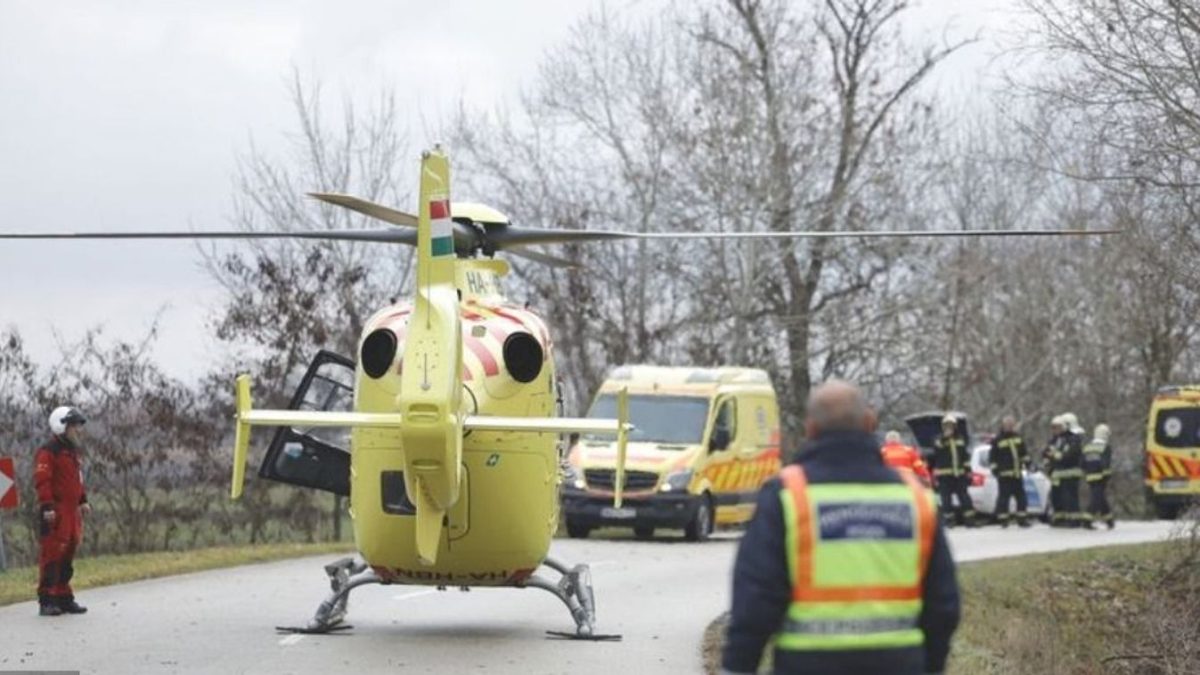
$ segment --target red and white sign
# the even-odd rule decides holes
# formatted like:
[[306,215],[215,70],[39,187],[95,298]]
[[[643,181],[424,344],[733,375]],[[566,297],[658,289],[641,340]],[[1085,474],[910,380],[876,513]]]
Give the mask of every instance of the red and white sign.
[[14,509],[18,507],[19,503],[15,480],[15,470],[13,457],[0,457],[0,509]]

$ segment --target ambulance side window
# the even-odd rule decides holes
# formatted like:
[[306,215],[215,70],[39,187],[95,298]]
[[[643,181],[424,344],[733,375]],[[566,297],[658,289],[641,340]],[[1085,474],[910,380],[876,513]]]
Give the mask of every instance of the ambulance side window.
[[735,437],[737,429],[736,402],[732,397],[721,402],[715,419],[709,446],[710,451],[718,451],[726,449]]

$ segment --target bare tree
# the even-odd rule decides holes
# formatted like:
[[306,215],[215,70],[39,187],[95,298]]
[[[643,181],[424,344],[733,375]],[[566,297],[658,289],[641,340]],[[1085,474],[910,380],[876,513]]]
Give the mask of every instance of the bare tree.
[[[408,247],[342,242],[314,242],[307,240],[253,240],[205,250],[206,267],[227,292],[226,302],[212,321],[217,338],[241,349],[271,403],[286,401],[289,381],[319,348],[327,348],[353,356],[368,314],[404,291],[412,257]],[[253,145],[239,163],[232,223],[245,230],[341,229],[379,226],[360,215],[307,198],[308,191],[349,192],[372,201],[405,207],[409,197],[401,177],[408,177],[407,142],[399,123],[395,97],[385,90],[370,110],[363,112],[347,99],[336,117],[323,108],[320,86],[303,84],[298,73],[293,72],[289,90],[297,117],[298,133],[290,137],[289,153],[275,158]]]

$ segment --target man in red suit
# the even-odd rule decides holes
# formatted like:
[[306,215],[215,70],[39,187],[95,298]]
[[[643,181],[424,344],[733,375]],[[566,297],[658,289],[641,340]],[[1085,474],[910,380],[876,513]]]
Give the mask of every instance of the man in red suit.
[[930,486],[930,473],[919,452],[911,446],[902,443],[900,434],[896,431],[889,431],[885,436],[885,441],[881,449],[881,453],[885,464],[895,469],[912,473],[926,486]]
[[49,417],[52,438],[36,451],[34,479],[39,504],[40,526],[39,580],[38,591],[41,615],[81,614],[88,610],[76,602],[70,584],[73,573],[73,560],[82,537],[83,516],[90,512],[82,477],[80,459],[82,427],[87,420],[76,408],[64,406],[55,409]]

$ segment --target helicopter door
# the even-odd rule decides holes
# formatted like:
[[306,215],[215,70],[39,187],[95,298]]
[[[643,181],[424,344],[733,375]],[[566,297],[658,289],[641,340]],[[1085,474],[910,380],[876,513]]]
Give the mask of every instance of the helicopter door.
[[[296,427],[278,427],[273,437],[258,473],[261,478],[329,492],[343,496],[350,495],[350,476],[349,429],[333,427],[302,428]],[[307,410],[345,412],[353,409],[353,390],[356,366],[353,360],[332,352],[321,350],[312,361],[287,408],[291,410]]]

